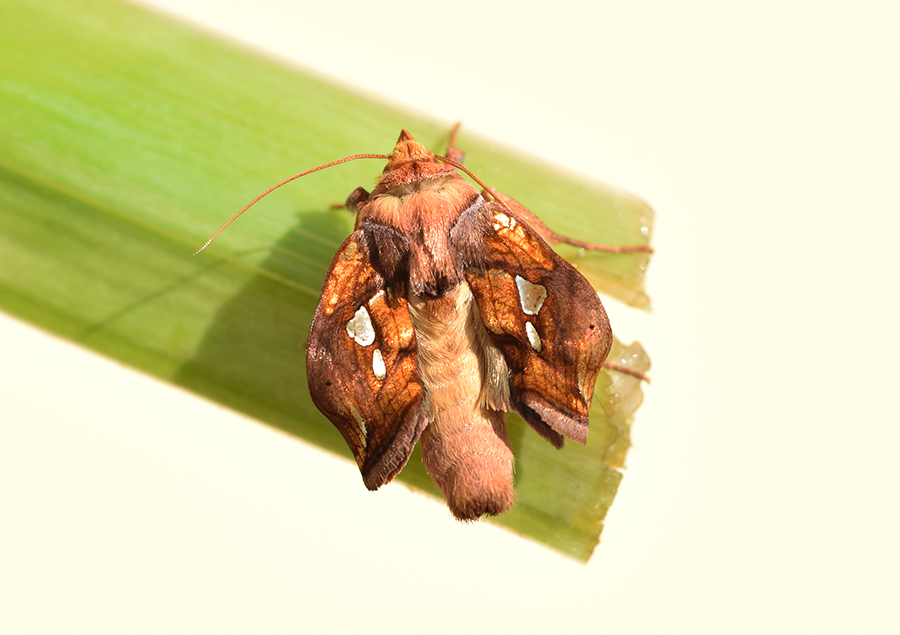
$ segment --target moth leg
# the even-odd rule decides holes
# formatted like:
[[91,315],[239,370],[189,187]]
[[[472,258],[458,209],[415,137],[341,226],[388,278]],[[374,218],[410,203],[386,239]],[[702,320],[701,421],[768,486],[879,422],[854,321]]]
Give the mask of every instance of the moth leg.
[[449,145],[445,157],[450,160],[461,165],[463,164],[465,157],[465,153],[456,146],[456,141],[459,130],[461,126],[461,122],[454,125],[451,131]]
[[345,210],[352,213],[358,213],[358,207],[368,201],[369,196],[369,192],[361,187],[357,187],[348,197],[344,203],[332,203],[330,206],[331,209],[340,210]]
[[649,376],[642,372],[625,366],[607,361],[605,361],[602,367],[605,369],[624,374],[634,377],[642,381],[649,383],[651,382]]
[[358,207],[368,201],[370,193],[362,187],[357,187],[347,198],[343,206],[350,211],[356,212]]

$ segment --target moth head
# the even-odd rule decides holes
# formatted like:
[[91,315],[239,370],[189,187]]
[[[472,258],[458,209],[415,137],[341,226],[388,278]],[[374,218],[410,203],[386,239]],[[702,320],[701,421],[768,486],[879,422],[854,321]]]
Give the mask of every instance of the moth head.
[[417,142],[407,130],[403,129],[394,148],[384,172],[390,172],[396,170],[409,163],[422,162],[435,162],[436,156],[421,144]]

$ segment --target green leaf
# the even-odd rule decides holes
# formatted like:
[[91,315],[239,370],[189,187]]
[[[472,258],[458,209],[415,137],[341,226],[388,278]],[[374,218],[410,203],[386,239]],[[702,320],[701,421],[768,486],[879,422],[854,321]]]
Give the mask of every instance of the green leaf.
[[[104,0],[58,3],[5,0],[0,15],[0,308],[57,334],[240,411],[342,456],[351,456],[339,434],[312,406],[305,387],[303,346],[324,275],[334,251],[353,226],[351,215],[330,209],[358,185],[371,186],[383,167],[376,162],[358,161],[312,175],[271,195],[227,230],[203,255],[191,255],[219,225],[258,193],[290,174],[354,153],[389,153],[402,127],[439,152],[446,146],[450,126],[393,108],[137,7]],[[517,457],[518,508],[494,521],[575,557],[586,560],[598,540],[602,520],[617,488],[632,414],[640,400],[640,386],[632,376],[602,373],[593,405],[589,445],[556,451],[511,416],[510,438]],[[640,200],[596,183],[589,184],[462,131],[458,144],[467,151],[467,166],[493,187],[517,198],[557,231],[599,244],[632,245],[648,243],[653,212]],[[562,247],[598,289],[641,308],[649,304],[641,284],[649,255],[582,254]],[[400,478],[429,492],[437,492],[415,457]],[[638,346],[626,349],[616,346],[615,360],[645,371],[649,363]]]

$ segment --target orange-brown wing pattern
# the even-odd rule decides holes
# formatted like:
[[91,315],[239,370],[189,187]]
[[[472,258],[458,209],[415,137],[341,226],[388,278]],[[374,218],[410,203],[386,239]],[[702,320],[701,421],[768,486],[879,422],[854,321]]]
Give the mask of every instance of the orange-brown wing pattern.
[[588,412],[597,375],[609,351],[612,337],[607,315],[595,291],[580,273],[555,253],[543,239],[513,210],[496,202],[490,202],[460,221],[460,235],[469,237],[478,232],[481,236],[481,254],[471,258],[464,276],[474,295],[483,324],[502,353],[509,369],[511,406],[542,435],[557,446],[563,445],[561,435],[580,443],[587,442]]
[[338,251],[326,276],[319,304],[313,318],[308,344],[307,374],[313,402],[338,428],[353,452],[368,488],[374,490],[393,479],[406,463],[415,444],[428,422],[421,409],[424,390],[416,365],[417,348],[415,336],[405,297],[385,287],[383,279],[373,268],[367,253],[363,233],[358,231],[350,235]]

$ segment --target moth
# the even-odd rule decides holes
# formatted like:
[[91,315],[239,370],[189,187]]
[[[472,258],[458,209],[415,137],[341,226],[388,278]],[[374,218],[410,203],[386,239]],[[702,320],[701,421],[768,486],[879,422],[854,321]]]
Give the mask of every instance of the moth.
[[[331,263],[311,326],[307,350],[307,375],[313,403],[339,429],[356,459],[366,486],[372,491],[391,481],[404,468],[416,443],[421,443],[422,459],[429,474],[442,491],[454,516],[462,521],[502,513],[514,506],[514,461],[504,424],[505,412],[513,410],[558,449],[566,438],[586,444],[589,409],[597,376],[610,350],[612,335],[608,317],[596,292],[580,273],[551,249],[544,237],[557,237],[516,200],[486,188],[479,191],[458,174],[459,162],[433,155],[404,129],[372,193],[357,187],[346,204],[357,215],[355,231],[344,241]],[[448,156],[461,156],[452,140]]]
[[[536,216],[512,198],[488,188],[459,163],[463,155],[455,146],[455,129],[446,158],[434,155],[403,129],[391,155],[355,155],[300,173],[264,192],[221,228],[210,240],[260,198],[281,185],[313,171],[357,158],[382,158],[388,161],[372,192],[357,187],[345,204],[356,216],[355,231],[340,245],[326,275],[307,343],[307,378],[313,403],[336,426],[351,449],[367,488],[374,490],[391,481],[406,464],[416,443],[421,443],[423,465],[444,494],[453,516],[462,521],[503,513],[514,505],[514,462],[504,422],[506,411],[516,411],[537,433],[559,449],[566,438],[584,445],[588,434],[588,415],[596,378],[610,350],[612,335],[608,317],[598,296],[585,277],[552,250],[547,241],[564,241],[588,248],[599,248],[553,234]],[[615,251],[644,251],[646,247],[600,248]],[[482,189],[470,185],[459,172],[467,173]]]

